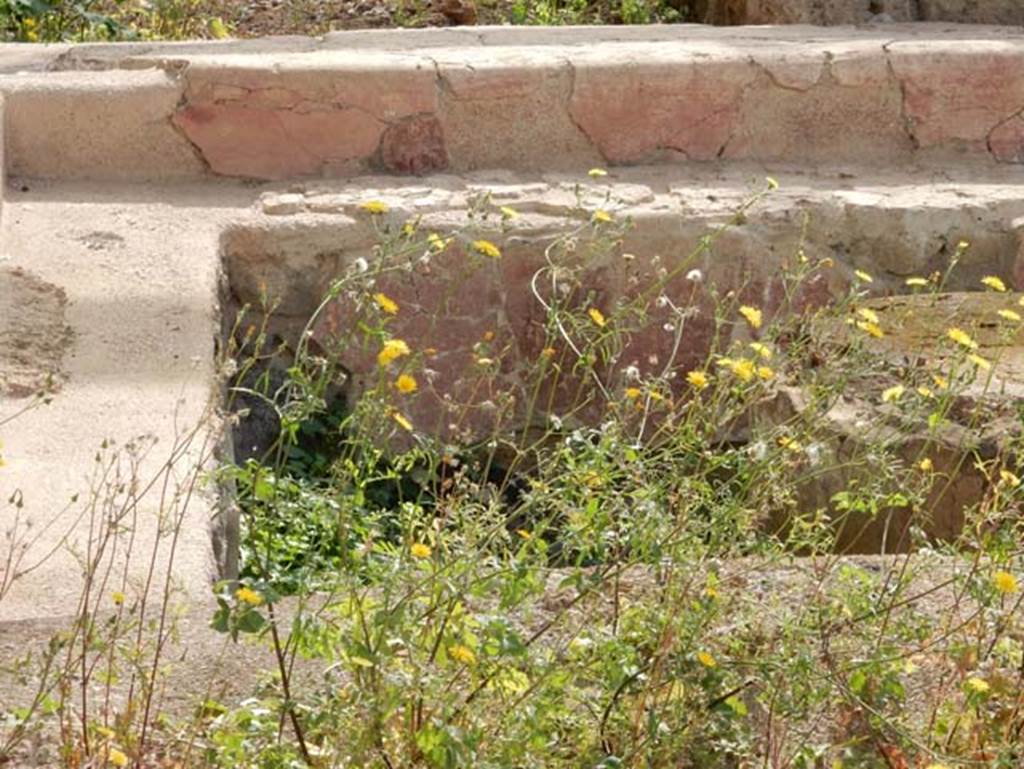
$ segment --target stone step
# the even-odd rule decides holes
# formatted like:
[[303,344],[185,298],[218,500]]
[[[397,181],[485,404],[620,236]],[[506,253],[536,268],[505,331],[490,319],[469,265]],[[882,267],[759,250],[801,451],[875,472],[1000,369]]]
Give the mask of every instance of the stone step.
[[[857,171],[809,172],[781,169],[769,182],[755,169],[738,169],[732,164],[698,171],[661,166],[613,169],[607,176],[592,178],[585,174],[485,172],[402,181],[389,177],[361,177],[345,183],[309,183],[262,195],[252,218],[229,227],[222,244],[233,304],[259,307],[266,295],[278,301],[270,328],[292,346],[332,282],[372,259],[380,228],[395,234],[412,221],[418,230],[404,249],[425,253],[421,261],[374,284],[403,309],[389,321],[389,331],[416,351],[432,350],[424,365],[432,371],[432,388],[409,403],[409,417],[422,429],[446,440],[452,437],[437,416],[478,378],[473,364],[483,334],[490,335],[489,349],[504,350],[495,383],[513,388],[520,362],[534,361],[546,345],[543,314],[533,294],[533,277],[545,264],[545,248],[571,230],[586,264],[578,295],[612,318],[617,308],[669,274],[664,292],[674,304],[695,309],[684,340],[675,352],[681,371],[705,361],[714,332],[711,292],[737,292],[739,301],[773,311],[799,312],[847,293],[858,270],[872,275],[871,292],[879,297],[907,293],[906,278],[944,272],[962,240],[970,243],[945,288],[977,292],[985,275],[998,275],[1011,287],[1024,282],[1022,254],[1024,187],[1012,169],[992,169],[991,173],[897,174]],[[633,333],[620,361],[634,365],[643,377],[655,375],[673,351],[672,311],[651,298],[646,325]],[[351,327],[358,296],[347,302],[344,295],[329,306],[314,332],[326,350]],[[785,299],[780,272],[801,251],[812,262],[829,257],[835,265],[802,285],[797,295]],[[339,353],[354,388],[377,381],[376,351],[349,343]],[[427,254],[427,235],[457,233],[443,254]],[[495,244],[501,259],[481,259],[471,244],[480,238]],[[702,251],[701,239],[729,222],[731,226]],[[387,213],[373,215],[362,208],[369,200],[384,204]],[[484,419],[472,431],[484,435],[494,427]],[[700,274],[700,286],[686,276],[694,269]],[[593,222],[599,210],[608,222]]]
[[358,175],[374,170],[413,175],[486,169],[541,170],[712,160],[889,166],[1018,165],[1024,162],[1024,81],[1017,74],[1024,65],[1024,32],[1011,28],[946,25],[881,25],[831,30],[676,27],[653,30],[487,30],[446,33],[435,40],[416,34],[378,32],[361,43],[361,33],[344,33],[316,42],[287,40],[261,46],[245,43],[63,48],[38,57],[28,72],[0,76],[6,102],[7,170],[15,175],[50,178],[197,178],[211,174],[264,180]]

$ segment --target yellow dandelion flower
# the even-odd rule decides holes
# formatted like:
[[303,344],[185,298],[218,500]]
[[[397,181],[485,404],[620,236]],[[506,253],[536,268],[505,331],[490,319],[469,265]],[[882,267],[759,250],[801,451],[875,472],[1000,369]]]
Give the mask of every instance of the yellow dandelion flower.
[[739,312],[753,329],[759,329],[762,325],[763,317],[761,309],[744,305],[739,308]]
[[895,402],[901,398],[905,391],[905,387],[902,385],[895,385],[884,390],[881,395],[882,401],[886,403]]
[[949,385],[948,379],[941,375],[936,374],[932,374],[932,379],[937,388],[941,390],[945,390],[948,389]]
[[1008,309],[1001,309],[996,312],[1000,317],[1008,321],[1017,323],[1022,320],[1022,316],[1015,311]]
[[1010,594],[1018,592],[1019,588],[1019,583],[1016,577],[1011,573],[1004,571],[997,571],[993,574],[992,581],[994,587],[1000,594]]
[[712,654],[706,651],[699,651],[696,656],[699,663],[705,667],[709,668],[713,668],[717,666],[717,661]]
[[990,275],[982,278],[980,282],[985,286],[997,292],[1006,292],[1007,288],[1004,282],[999,277]]
[[910,277],[905,280],[905,285],[909,287],[927,287],[928,283],[927,279],[919,277]]
[[415,543],[410,546],[409,551],[412,556],[416,558],[423,559],[431,557],[432,553],[432,550],[430,546],[424,543]]
[[771,360],[773,356],[773,351],[769,346],[760,342],[753,342],[748,346],[760,357],[765,360]]
[[788,436],[781,436],[776,440],[779,446],[789,451],[796,453],[802,451],[803,448],[801,443],[797,440]]
[[922,472],[929,473],[933,471],[934,467],[933,460],[932,462],[931,458],[925,457],[918,464],[918,469]]
[[990,686],[988,682],[979,677],[971,677],[966,680],[965,684],[965,688],[975,693],[982,694],[989,692]]
[[592,215],[592,221],[599,223],[611,223],[613,220],[612,216],[606,211],[602,209],[597,209]]
[[697,390],[703,390],[709,385],[709,376],[703,371],[694,370],[687,373],[686,377],[689,384]]
[[457,662],[467,665],[474,665],[477,660],[476,656],[470,648],[464,645],[458,644],[451,646],[448,650],[449,656]]
[[884,336],[884,332],[878,324],[868,321],[862,320],[856,322],[856,326],[873,338],[881,338]]
[[972,350],[978,349],[978,344],[968,333],[957,327],[952,327],[947,330],[946,335],[949,339],[965,348]]
[[393,315],[399,311],[399,305],[384,293],[376,293],[373,297],[375,303],[385,313]]
[[967,250],[970,246],[970,242],[966,240],[960,240],[957,245],[957,250],[962,251]]
[[1012,472],[1006,469],[1001,469],[999,473],[1001,482],[1009,486],[1014,487],[1020,486],[1021,482],[1020,478]]
[[867,321],[874,324],[880,324],[880,319],[877,313],[873,310],[869,308],[858,308],[857,314]]
[[626,398],[632,400],[636,400],[641,396],[642,392],[639,388],[635,387],[627,387],[624,393]]
[[519,217],[519,213],[514,208],[507,206],[502,206],[500,209],[501,214],[503,219],[508,220],[513,220]]
[[482,255],[493,259],[497,259],[501,257],[501,252],[497,246],[491,242],[486,240],[477,240],[472,242],[472,248],[478,253]]
[[770,367],[766,366],[761,366],[757,368],[757,374],[759,378],[766,381],[770,380],[775,376],[774,371]]
[[606,319],[599,309],[593,307],[588,310],[588,314],[593,323],[599,327],[606,327]]
[[364,202],[359,205],[360,209],[374,215],[380,215],[389,212],[389,207],[385,202],[378,200],[370,200]]
[[992,366],[991,362],[985,358],[976,354],[972,353],[967,356],[967,359],[977,367],[986,371],[990,370]]
[[443,252],[450,242],[450,239],[443,238],[437,233],[431,233],[427,239],[430,250],[436,253]]
[[756,371],[753,363],[746,359],[742,359],[729,362],[729,367],[733,375],[734,375],[743,382],[749,382],[754,378]]
[[855,270],[854,274],[861,282],[868,283],[873,283],[873,277],[868,273],[862,270]]
[[123,592],[119,591],[114,591],[111,596],[113,603],[117,606],[122,606],[126,600],[126,596]]
[[399,358],[410,354],[410,349],[406,343],[400,339],[391,339],[385,342],[377,357],[378,362],[382,367],[388,365]]
[[604,177],[608,175],[607,171],[601,168],[592,168],[588,171],[588,175],[592,178],[599,178]]
[[394,421],[405,430],[411,432],[413,429],[413,425],[409,419],[401,413],[397,411],[393,411],[391,415]]
[[410,394],[415,392],[418,388],[418,384],[416,380],[413,376],[406,374],[401,374],[395,381],[395,386],[401,394]]
[[917,386],[916,391],[921,397],[926,398],[932,398],[934,395],[933,391],[929,388],[925,386]]
[[110,763],[114,766],[119,768],[128,766],[129,762],[128,756],[123,752],[115,748],[110,748],[107,757]]
[[238,602],[247,604],[251,606],[258,606],[262,604],[264,599],[258,592],[248,587],[242,586],[235,591],[235,597]]
[[482,338],[484,342],[489,342],[493,341],[496,336],[494,330],[489,330],[484,333]]

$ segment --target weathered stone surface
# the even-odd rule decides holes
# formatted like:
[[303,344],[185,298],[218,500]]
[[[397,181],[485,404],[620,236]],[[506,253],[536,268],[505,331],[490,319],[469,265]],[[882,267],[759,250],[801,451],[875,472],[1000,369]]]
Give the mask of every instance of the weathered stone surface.
[[[856,391],[844,393],[823,414],[812,412],[821,440],[817,445],[815,461],[826,470],[809,474],[801,487],[795,511],[783,511],[768,525],[784,530],[791,512],[807,514],[823,508],[838,516],[832,497],[857,482],[867,483],[872,470],[864,458],[870,446],[884,446],[903,467],[915,467],[924,457],[931,461],[935,478],[922,508],[901,507],[882,510],[874,518],[861,514],[844,516],[837,547],[842,552],[904,551],[916,544],[911,525],[938,541],[954,541],[962,529],[967,509],[979,501],[998,479],[998,472],[979,469],[975,462],[998,460],[1016,470],[1022,459],[1008,452],[1021,429],[1016,409],[1024,392],[1024,328],[997,315],[999,309],[1018,309],[1018,294],[987,293],[899,296],[867,302],[878,315],[887,336],[870,342],[870,348],[892,364],[892,371],[924,378],[934,391],[933,372],[954,381],[954,371],[967,381],[957,385],[957,397],[934,430],[927,426],[928,405],[915,409],[910,402],[923,399],[910,388],[899,403],[883,403],[881,391],[900,380],[891,377],[857,381]],[[811,413],[809,395],[795,388],[781,388],[755,412],[762,424],[781,425]],[[967,330],[979,344],[977,352],[992,362],[992,375],[967,363],[952,364],[963,357],[945,335],[951,326]],[[846,333],[836,328],[835,343],[841,346]]]
[[385,170],[402,174],[422,175],[428,173],[435,173],[446,169],[449,161],[442,126],[434,115],[410,117],[385,129],[380,144],[381,162]]
[[983,24],[1024,24],[1024,9],[1017,0],[707,0],[702,6],[698,6],[698,18],[707,23],[731,25],[756,24],[795,24],[842,25],[875,22],[881,24],[897,22],[930,21]]

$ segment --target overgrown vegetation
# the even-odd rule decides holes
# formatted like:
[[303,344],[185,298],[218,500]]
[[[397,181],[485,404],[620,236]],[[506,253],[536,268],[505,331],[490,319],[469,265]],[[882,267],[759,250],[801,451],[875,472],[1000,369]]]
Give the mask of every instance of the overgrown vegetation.
[[[64,42],[144,40],[176,40],[274,34],[320,35],[332,30],[370,26],[416,27],[453,23],[428,2],[401,0],[381,3],[382,13],[367,16],[365,8],[355,3],[336,2],[333,6],[308,0],[284,0],[263,14],[267,17],[255,22],[246,2],[227,0],[0,0],[0,36],[5,40],[25,42]],[[686,0],[491,0],[474,5],[473,15],[483,24],[550,25],[585,24],[645,24],[701,21],[701,12]]]
[[[503,237],[519,214],[482,196],[459,231],[431,232],[415,220],[395,225],[381,201],[366,201],[362,214],[376,225],[381,244],[336,280],[294,347],[284,380],[245,376],[278,356],[267,327],[274,301],[242,313],[229,336],[225,375],[275,414],[280,431],[259,457],[219,469],[217,482],[233,484],[243,508],[241,581],[220,584],[214,626],[239,642],[267,644],[277,660],[258,696],[242,704],[206,702],[193,719],[151,733],[158,716],[141,708],[80,710],[72,696],[88,659],[99,677],[142,655],[140,624],[120,624],[135,586],[103,586],[92,597],[116,608],[112,624],[85,610],[63,664],[44,663],[40,705],[8,714],[1,750],[10,752],[32,720],[55,713],[69,765],[150,766],[163,759],[207,766],[496,767],[1018,767],[1024,759],[1024,650],[1022,646],[1019,430],[1009,430],[995,452],[948,441],[947,427],[980,430],[1004,401],[990,398],[1000,365],[973,327],[935,328],[935,354],[910,363],[878,351],[895,330],[867,301],[872,275],[857,271],[846,293],[821,306],[808,302],[802,288],[838,266],[799,250],[782,263],[779,300],[772,309],[754,304],[743,286],[719,290],[699,268],[719,237],[776,186],[771,179],[723,226],[608,306],[586,282],[586,265],[601,259],[631,259],[620,244],[631,223],[614,215],[614,199],[547,244],[543,264],[530,282],[540,338],[531,356],[483,328],[469,365],[477,384],[461,402],[442,399],[443,419],[428,421],[420,399],[434,399],[432,341],[397,338],[391,329],[406,308],[387,293],[387,281],[455,254],[467,279],[505,259]],[[986,479],[951,541],[932,537],[932,516],[967,469]],[[666,311],[670,355],[640,369],[632,360],[656,310]],[[983,287],[1005,299],[985,324],[1004,342],[1020,328],[1020,309],[997,277]],[[874,415],[850,437],[836,435],[835,408],[856,396]],[[339,362],[341,351],[363,348],[377,362],[375,375],[357,389]],[[916,554],[850,558],[841,552],[848,543],[875,543]],[[926,306],[949,275],[940,273],[907,281]],[[348,320],[331,340],[320,332],[322,316],[341,305]],[[776,409],[782,393],[803,393],[800,409]],[[139,689],[143,696],[155,688],[156,662]],[[963,242],[950,253],[951,271],[969,246]],[[344,410],[328,393],[347,387]],[[303,665],[318,671],[312,681],[296,675]],[[835,488],[823,501],[812,491]]]

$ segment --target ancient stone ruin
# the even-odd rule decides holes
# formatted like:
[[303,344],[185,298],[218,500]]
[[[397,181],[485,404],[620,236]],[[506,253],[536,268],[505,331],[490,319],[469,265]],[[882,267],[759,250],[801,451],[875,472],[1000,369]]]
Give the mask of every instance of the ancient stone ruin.
[[[224,315],[266,293],[279,298],[274,333],[294,337],[332,279],[373,249],[376,220],[399,226],[413,216],[438,229],[463,216],[481,191],[520,214],[507,228],[492,227],[505,256],[454,298],[443,289],[464,254],[458,244],[426,274],[389,283],[386,291],[414,311],[400,321],[404,339],[437,348],[439,389],[459,387],[456,371],[471,339],[488,328],[523,355],[536,355],[527,283],[540,257],[537,245],[581,216],[580,210],[607,204],[611,215],[636,221],[622,248],[637,257],[588,265],[593,291],[609,303],[655,269],[653,258],[686,250],[735,209],[756,182],[770,176],[780,188],[718,242],[699,266],[709,284],[740,289],[771,311],[779,263],[798,247],[837,260],[831,279],[813,286],[806,302],[823,301],[846,290],[856,270],[870,272],[879,297],[902,293],[904,278],[938,270],[961,239],[973,244],[948,291],[975,291],[984,274],[1024,281],[1024,35],[1024,19],[1016,0],[766,2],[709,3],[707,20],[727,24],[857,24],[834,27],[479,28],[330,34],[323,38],[184,44],[74,45],[0,48],[4,172],[0,250],[0,420],[21,409],[42,386],[51,402],[1,426],[7,465],[0,475],[1,497],[20,500],[4,511],[3,527],[34,525],[30,549],[18,557],[23,575],[0,605],[0,622],[58,615],[79,573],[76,551],[96,511],[81,512],[91,487],[114,488],[142,547],[175,548],[175,579],[202,596],[217,571],[210,532],[226,527],[223,495],[197,478],[185,494],[167,495],[160,478],[182,479],[214,462],[224,449],[197,424],[220,403],[215,363]],[[354,386],[373,369],[373,358],[354,350],[344,360]],[[312,332],[322,342],[346,316],[341,303]],[[653,335],[637,340],[640,366],[666,341]],[[970,295],[931,312],[978,313]],[[141,488],[118,487],[135,470],[158,481]],[[361,206],[368,198],[386,203],[387,212],[374,221]],[[148,575],[148,555],[124,566],[140,581]],[[186,516],[178,537],[157,535],[177,515]],[[110,446],[132,448],[117,465],[103,459]],[[669,290],[686,301],[694,290],[681,278]],[[447,319],[442,330],[417,321],[435,312]],[[706,341],[697,330],[685,354],[698,355]],[[426,419],[438,406],[425,400],[415,418]],[[878,312],[899,313],[899,304],[882,302]],[[1005,385],[1015,394],[1020,382],[1014,370]],[[851,429],[838,413],[836,430]]]

